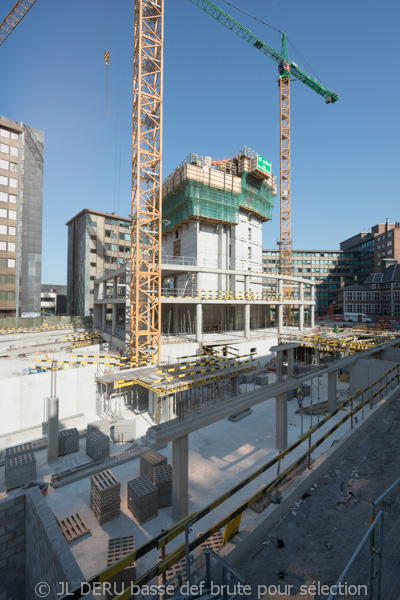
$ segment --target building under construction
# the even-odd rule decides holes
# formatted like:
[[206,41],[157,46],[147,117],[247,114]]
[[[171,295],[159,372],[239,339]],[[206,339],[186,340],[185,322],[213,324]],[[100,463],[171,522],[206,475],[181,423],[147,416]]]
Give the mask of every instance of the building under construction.
[[[306,317],[312,327],[314,305],[313,282],[307,279],[280,276],[262,272],[262,224],[270,219],[276,193],[276,182],[270,163],[260,155],[245,147],[238,155],[230,159],[218,160],[191,154],[168,176],[163,185],[163,226],[162,249],[161,329],[165,342],[178,337],[201,344],[204,334],[211,333],[239,336],[237,341],[250,340],[252,330],[264,330],[272,326],[282,329],[284,303],[293,305],[299,328],[303,329]],[[123,350],[129,345],[130,315],[127,300],[130,296],[131,266],[129,260],[125,260],[123,266],[113,265],[97,274],[94,284],[94,325],[103,332],[112,346]],[[290,281],[292,297],[284,296],[284,280]]]

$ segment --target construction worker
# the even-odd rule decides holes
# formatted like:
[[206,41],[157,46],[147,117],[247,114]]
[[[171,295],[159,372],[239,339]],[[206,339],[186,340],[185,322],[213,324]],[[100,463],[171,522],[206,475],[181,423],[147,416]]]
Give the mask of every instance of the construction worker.
[[303,404],[304,394],[304,393],[301,386],[297,389],[297,398],[299,409],[301,409]]

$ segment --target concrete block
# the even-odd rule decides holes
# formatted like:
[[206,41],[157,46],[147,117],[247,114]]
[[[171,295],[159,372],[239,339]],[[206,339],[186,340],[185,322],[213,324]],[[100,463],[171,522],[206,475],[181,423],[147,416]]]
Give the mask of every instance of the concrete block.
[[99,431],[109,436],[110,434],[110,426],[111,426],[110,422],[105,419],[100,419],[100,420],[92,422],[87,424],[87,431],[88,433],[94,430]]
[[155,466],[153,472],[153,482],[156,486],[158,491],[158,508],[168,507],[172,505],[172,465],[169,464],[165,465]]
[[151,480],[149,481],[154,481],[154,469],[156,466],[167,465],[167,458],[163,455],[154,450],[150,450],[140,455],[140,475],[145,475]]
[[[6,459],[5,469],[6,489],[7,491],[22,486],[32,479],[36,479],[36,462],[34,454],[30,453],[31,454],[20,454],[13,458]],[[24,510],[24,506],[21,504],[17,504],[19,505],[7,508],[6,512],[7,516],[15,514]]]
[[114,442],[134,442],[136,438],[136,424],[135,420],[118,420],[114,425],[113,434]]
[[91,429],[86,436],[86,454],[96,461],[102,460],[110,454],[110,441],[109,436],[99,430]]
[[255,384],[260,386],[267,385],[268,383],[268,375],[264,374],[260,375],[257,375],[255,378]]
[[244,383],[253,383],[255,379],[255,374],[252,372],[248,373],[247,372],[244,376]]
[[28,442],[30,443],[26,443],[10,447],[5,449],[5,458],[12,458],[18,456],[22,454],[28,454],[33,452],[33,448],[32,443]]

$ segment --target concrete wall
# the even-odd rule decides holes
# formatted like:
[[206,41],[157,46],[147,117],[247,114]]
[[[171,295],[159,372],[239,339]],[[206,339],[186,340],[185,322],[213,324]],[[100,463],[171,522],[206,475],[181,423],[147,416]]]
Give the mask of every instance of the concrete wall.
[[384,360],[370,359],[360,359],[349,367],[350,377],[350,388],[349,390],[350,394],[355,393],[358,389],[366,387],[375,381],[387,371],[397,364],[396,362]]
[[35,586],[40,582],[47,582],[51,591],[47,598],[52,599],[58,598],[62,591],[62,582],[68,582],[71,590],[79,586],[84,577],[57,524],[52,513],[38,488],[32,488],[26,498],[26,546],[25,569],[25,600],[37,600],[38,594],[35,593]]
[[6,498],[0,502],[0,600],[36,600],[39,596],[35,591],[35,586],[40,582],[44,582],[49,585],[50,592],[47,598],[54,600],[61,591],[60,582],[68,582],[71,589],[79,585],[84,578],[56,522],[52,513],[38,488],[33,488],[24,492],[20,492],[12,498]]
[[18,497],[8,498],[0,502],[0,600],[19,600],[25,597],[24,593],[25,585],[23,573],[25,568],[25,494]]
[[388,348],[382,352],[382,359],[384,360],[391,361],[400,362],[400,348]]
[[23,179],[24,185],[22,231],[21,289],[21,312],[41,312],[41,276],[42,254],[42,208],[43,186],[44,150],[44,132],[25,125],[24,146],[24,172]]
[[74,317],[64,316],[60,317],[56,316],[52,317],[21,318],[13,318],[9,317],[0,319],[0,329],[28,328],[35,327],[40,327],[43,323],[52,324],[71,324],[71,325],[83,323],[92,324],[92,317],[89,316],[85,317]]
[[[45,398],[50,394],[50,385],[51,373],[44,373],[23,377],[15,377],[1,380],[0,411],[2,418],[0,422],[0,434],[6,433],[40,424],[47,419]],[[95,391],[96,393],[95,378],[97,365],[89,365],[84,367],[80,367],[66,371],[57,371],[56,393],[59,398],[59,417],[64,418],[81,413],[84,413],[88,420],[92,420],[96,413]]]

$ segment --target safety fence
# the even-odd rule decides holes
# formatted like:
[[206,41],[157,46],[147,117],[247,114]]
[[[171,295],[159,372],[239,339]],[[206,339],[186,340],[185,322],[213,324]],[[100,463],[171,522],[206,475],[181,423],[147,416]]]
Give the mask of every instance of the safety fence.
[[400,538],[399,534],[400,526],[400,477],[376,500],[371,505],[371,524],[337,582],[332,588],[329,600],[352,600],[356,598],[362,598],[366,600],[397,600],[400,596]]
[[[346,423],[350,423],[351,430],[360,416],[364,419],[366,408],[372,410],[375,404],[382,400],[383,395],[388,394],[400,385],[400,365],[395,365],[370,385],[357,391],[336,407],[336,409],[307,431],[307,433],[256,471],[198,512],[192,514],[170,528],[162,532],[122,559],[87,581],[87,591],[96,587],[99,583],[106,582],[137,560],[155,549],[162,550],[164,558],[135,581],[135,588],[138,589],[151,581],[154,577],[161,576],[172,566],[200,546],[225,526],[231,533],[237,531],[240,517],[246,509],[279,490],[280,486],[291,479],[302,468],[311,468],[313,454],[329,437]],[[202,519],[261,475],[276,465],[278,474],[267,484],[263,484],[259,490],[236,508],[191,541],[187,541],[165,557],[165,546]],[[344,408],[351,410],[316,440],[315,433]],[[307,450],[293,461],[285,470],[281,472],[282,461],[301,445],[308,446]],[[119,600],[128,600],[131,596],[131,588],[116,596]],[[69,594],[70,598],[83,598],[80,588]],[[389,600],[389,596],[377,597],[381,600]],[[378,517],[375,529],[383,517]],[[340,596],[334,596],[335,600],[339,600]],[[224,541],[230,536],[226,535]]]

